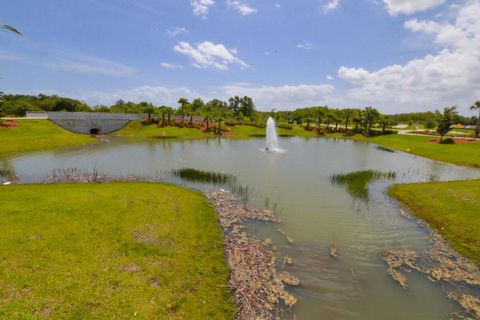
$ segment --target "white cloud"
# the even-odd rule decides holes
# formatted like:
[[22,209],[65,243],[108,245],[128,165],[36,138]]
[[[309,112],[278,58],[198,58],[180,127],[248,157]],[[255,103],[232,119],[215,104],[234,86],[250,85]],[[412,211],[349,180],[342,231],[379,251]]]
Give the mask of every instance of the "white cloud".
[[396,15],[400,13],[407,14],[412,14],[418,12],[427,10],[438,6],[444,3],[447,0],[383,0],[390,15]]
[[203,18],[204,19],[206,19],[210,8],[212,6],[215,4],[215,0],[192,0],[190,1],[193,11],[194,14]]
[[241,14],[245,16],[248,15],[255,13],[258,11],[256,8],[251,7],[247,5],[243,2],[239,0],[227,0],[227,5],[231,7],[237,11]]
[[183,67],[182,65],[172,64],[167,62],[163,62],[160,64],[163,68],[172,69],[178,69],[176,68],[182,69]]
[[4,51],[0,51],[0,61],[16,61],[25,60],[26,58],[22,55],[17,53]]
[[192,65],[197,68],[214,68],[220,70],[228,70],[229,65],[236,64],[243,68],[248,68],[249,66],[242,60],[238,56],[237,49],[228,49],[222,44],[216,44],[205,40],[204,42],[197,44],[196,47],[187,42],[180,42],[173,48],[177,52],[186,55],[193,61]]
[[314,48],[313,44],[311,43],[300,43],[302,44],[297,44],[296,47],[302,49],[306,50],[310,50]]
[[167,33],[170,37],[174,37],[176,36],[183,33],[187,33],[189,31],[185,28],[181,27],[175,27],[174,29],[168,30],[167,29]]
[[238,95],[239,96],[248,96],[252,97],[256,105],[262,110],[267,110],[274,107],[281,110],[289,109],[308,106],[326,104],[330,99],[330,95],[336,90],[333,86],[325,84],[317,85],[310,85],[306,84],[294,85],[270,86],[257,86],[236,84],[234,85],[224,86],[223,89],[226,97]]
[[95,91],[81,92],[78,94],[70,94],[67,96],[72,96],[88,102],[93,105],[101,104],[105,104],[107,105],[112,104],[120,99],[127,101],[137,102],[146,101],[159,105],[166,104],[164,105],[176,106],[179,98],[184,97],[188,99],[193,99],[199,97],[203,97],[197,92],[185,87],[175,87],[153,86],[145,85],[130,89],[126,89],[120,90],[120,89],[107,92]]
[[362,68],[349,68],[342,66],[338,71],[338,76],[354,85],[353,89],[347,91],[345,99],[361,105],[371,104],[386,109],[392,108],[396,111],[406,111],[439,108],[449,105],[468,106],[480,96],[480,18],[480,0],[473,0],[455,9],[456,16],[453,22],[445,23],[411,20],[405,23],[405,27],[415,32],[422,32],[432,35],[436,44],[440,45],[440,51],[421,58],[412,60],[404,65],[391,65],[375,71],[370,72]]
[[334,77],[330,75],[328,75],[327,74],[326,79],[330,81],[334,80]]
[[136,71],[132,67],[116,62],[91,55],[83,54],[73,54],[69,53],[67,54],[60,54],[51,61],[46,63],[47,66],[54,68],[78,73],[95,75],[118,76],[131,76]]
[[340,0],[329,0],[328,2],[322,5],[323,10],[326,11],[326,12],[335,10],[339,5],[340,4]]

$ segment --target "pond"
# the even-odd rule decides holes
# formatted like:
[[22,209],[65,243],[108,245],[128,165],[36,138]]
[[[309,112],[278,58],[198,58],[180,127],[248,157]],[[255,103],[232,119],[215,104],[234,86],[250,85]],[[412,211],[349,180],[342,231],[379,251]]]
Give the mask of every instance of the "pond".
[[[278,251],[278,263],[280,268],[285,254],[294,259],[294,264],[284,268],[303,282],[301,286],[288,290],[300,299],[294,311],[297,319],[447,319],[449,314],[461,310],[457,304],[448,299],[440,284],[430,282],[426,277],[415,272],[408,273],[409,289],[402,289],[387,273],[380,253],[387,247],[403,245],[421,253],[428,245],[428,232],[411,219],[401,215],[398,205],[386,195],[387,186],[394,183],[480,178],[480,170],[441,163],[401,152],[390,152],[364,142],[340,139],[318,139],[284,138],[279,141],[286,153],[267,153],[261,151],[266,142],[262,139],[238,140],[218,139],[189,141],[132,141],[121,139],[78,148],[33,153],[0,160],[0,168],[17,176],[20,182],[40,182],[46,180],[55,169],[77,168],[81,170],[97,170],[112,176],[128,176],[161,177],[165,181],[183,184],[194,188],[207,189],[214,186],[187,182],[168,173],[173,169],[190,168],[231,174],[237,177],[238,184],[249,187],[252,192],[249,202],[256,205],[273,207],[282,221],[281,229],[296,241],[290,245],[272,224],[250,223],[249,230],[258,236],[272,238]],[[367,177],[353,186],[342,179],[332,179],[332,175],[375,169],[378,174],[366,173]],[[328,252],[332,246],[338,249],[338,258],[332,258]]]

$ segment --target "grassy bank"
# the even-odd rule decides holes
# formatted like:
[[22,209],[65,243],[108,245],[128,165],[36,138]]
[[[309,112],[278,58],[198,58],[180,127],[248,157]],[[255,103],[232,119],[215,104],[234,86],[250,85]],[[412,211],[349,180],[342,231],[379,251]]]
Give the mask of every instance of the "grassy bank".
[[96,140],[88,136],[72,133],[59,127],[47,120],[16,120],[19,127],[11,128],[0,128],[0,155],[11,153],[15,153],[56,148],[79,145],[90,143]]
[[[120,136],[136,137],[154,139],[195,139],[213,137],[218,137],[212,133],[205,133],[198,129],[188,128],[166,127],[158,127],[155,125],[144,126],[138,121],[133,121],[114,134]],[[258,128],[253,126],[241,125],[228,127],[231,133],[227,137],[240,139],[254,137],[264,137],[266,128]],[[315,137],[316,134],[305,130],[299,127],[295,127],[290,130],[280,129],[282,128],[277,129],[279,135],[284,136]],[[225,128],[227,126],[223,125],[221,126]]]
[[397,199],[409,208],[412,214],[426,222],[440,233],[449,243],[454,249],[480,264],[480,180],[456,182],[395,185],[389,190],[389,194]]
[[434,137],[403,135],[387,135],[365,139],[368,141],[382,145],[390,148],[436,160],[462,165],[469,166],[480,167],[480,142],[475,142],[463,144],[454,144],[450,145],[446,144],[430,144],[427,142],[437,139]]
[[148,183],[113,183],[109,184],[92,184],[24,185],[0,187],[0,234],[0,318],[5,319],[204,319],[231,319],[235,309],[226,287],[228,272],[222,250],[222,236],[213,209],[200,194],[174,186]]

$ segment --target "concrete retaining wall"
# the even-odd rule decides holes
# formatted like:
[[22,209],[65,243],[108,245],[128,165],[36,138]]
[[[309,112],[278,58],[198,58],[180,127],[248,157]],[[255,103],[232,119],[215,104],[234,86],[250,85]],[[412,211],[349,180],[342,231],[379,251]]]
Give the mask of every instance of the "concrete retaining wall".
[[44,118],[48,119],[59,126],[65,129],[76,133],[87,134],[107,134],[118,130],[122,128],[131,121],[136,120],[143,119],[147,116],[143,114],[118,114],[112,113],[78,112],[27,112],[27,117],[32,118]]

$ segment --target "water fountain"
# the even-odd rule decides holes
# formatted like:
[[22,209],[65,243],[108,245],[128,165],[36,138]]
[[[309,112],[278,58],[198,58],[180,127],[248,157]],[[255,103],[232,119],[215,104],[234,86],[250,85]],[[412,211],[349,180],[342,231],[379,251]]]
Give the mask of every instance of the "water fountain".
[[269,152],[275,152],[279,150],[278,142],[278,138],[276,130],[276,125],[274,119],[271,117],[269,117],[267,122],[266,135],[266,146],[265,150]]

